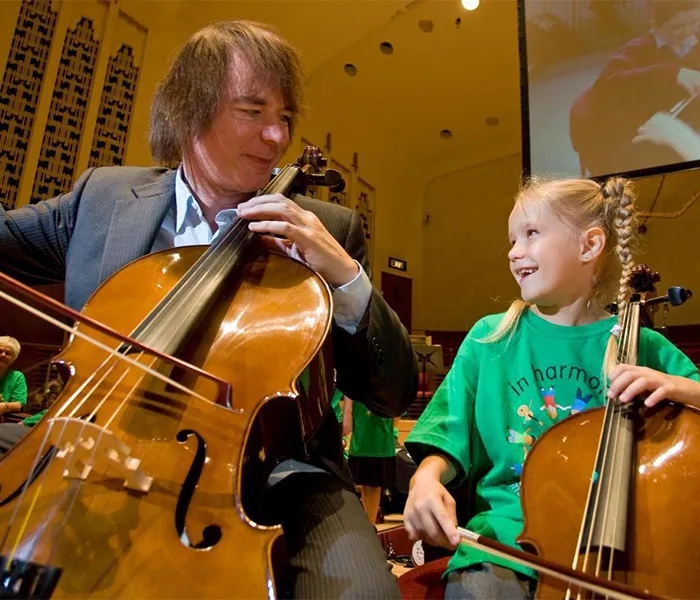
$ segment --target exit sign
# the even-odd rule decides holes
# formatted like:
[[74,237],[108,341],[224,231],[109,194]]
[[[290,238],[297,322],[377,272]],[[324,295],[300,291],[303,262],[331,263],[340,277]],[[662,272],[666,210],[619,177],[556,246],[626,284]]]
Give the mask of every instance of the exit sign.
[[401,271],[407,271],[407,265],[406,261],[397,258],[389,257],[388,263],[389,267]]

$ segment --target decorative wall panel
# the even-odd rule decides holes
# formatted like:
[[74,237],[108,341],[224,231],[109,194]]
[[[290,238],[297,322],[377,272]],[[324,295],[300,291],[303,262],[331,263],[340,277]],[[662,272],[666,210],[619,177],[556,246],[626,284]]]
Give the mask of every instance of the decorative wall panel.
[[9,55],[0,89],[0,201],[4,207],[9,209],[15,206],[23,171],[25,166],[26,156],[55,28],[57,13],[51,10],[51,0],[22,1]]
[[89,166],[96,166],[119,165],[123,164],[128,137],[129,126],[134,106],[135,96],[139,72],[139,68],[134,63],[133,49],[124,43],[115,55],[110,56],[107,72],[102,92],[96,128],[90,155]]
[[31,199],[32,204],[52,197],[71,188],[74,181],[76,163],[100,43],[95,39],[92,20],[82,16],[76,28],[67,31],[41,148]]

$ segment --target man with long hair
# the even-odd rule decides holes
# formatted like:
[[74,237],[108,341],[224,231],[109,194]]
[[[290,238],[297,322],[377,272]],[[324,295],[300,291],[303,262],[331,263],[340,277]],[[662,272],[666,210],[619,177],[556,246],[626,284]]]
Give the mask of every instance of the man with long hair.
[[[0,214],[0,269],[29,282],[66,281],[66,303],[78,310],[100,283],[129,262],[150,252],[183,245],[208,244],[240,216],[252,222],[248,227],[255,232],[275,235],[278,247],[316,270],[334,290],[333,344],[338,388],[382,416],[399,416],[416,395],[417,371],[407,332],[371,283],[364,237],[358,215],[348,209],[300,196],[293,201],[279,194],[255,197],[270,179],[271,171],[287,149],[302,103],[300,58],[288,42],[268,27],[246,21],[229,21],[211,25],[196,33],[181,49],[156,92],[152,107],[150,144],[155,161],[175,168],[116,167],[91,169],[81,176],[72,191],[39,204]],[[289,589],[277,591],[299,597],[398,597],[398,590],[372,527],[368,524],[343,461],[339,426],[331,409],[310,443],[311,457],[304,463],[285,461],[270,475],[266,521],[282,523],[293,576]]]

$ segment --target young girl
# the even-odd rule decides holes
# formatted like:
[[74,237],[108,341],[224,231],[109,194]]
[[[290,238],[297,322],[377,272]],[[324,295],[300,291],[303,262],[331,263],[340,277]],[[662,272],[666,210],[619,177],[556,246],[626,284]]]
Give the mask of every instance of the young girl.
[[[513,547],[523,525],[519,493],[521,467],[533,443],[549,426],[576,412],[605,404],[609,397],[625,402],[647,392],[647,407],[665,398],[700,407],[700,376],[691,361],[660,334],[644,328],[640,333],[639,366],[614,365],[618,327],[624,313],[628,279],[632,266],[631,248],[636,231],[631,183],[616,177],[602,186],[591,180],[581,179],[532,182],[520,191],[509,219],[510,269],[521,290],[522,300],[515,301],[505,314],[487,316],[476,323],[463,343],[449,373],[406,441],[410,453],[420,465],[413,478],[403,520],[410,537],[453,548],[458,544],[455,503],[444,485],[469,477],[475,486],[474,514],[466,527]],[[460,544],[448,567],[446,598],[530,598],[535,590],[535,572]],[[616,298],[621,311],[615,318],[603,308]]]

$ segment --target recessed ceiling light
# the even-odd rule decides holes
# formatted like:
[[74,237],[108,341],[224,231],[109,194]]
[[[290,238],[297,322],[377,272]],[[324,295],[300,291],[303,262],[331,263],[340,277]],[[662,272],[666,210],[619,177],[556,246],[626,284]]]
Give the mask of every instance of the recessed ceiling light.
[[490,116],[485,119],[485,123],[489,126],[495,127],[495,126],[499,125],[500,121],[498,117],[492,116]]
[[475,10],[479,6],[480,2],[479,0],[461,0],[462,5],[466,10],[471,11]]
[[444,129],[440,131],[440,137],[444,139],[450,139],[453,135],[451,130],[448,129]]
[[393,53],[394,49],[391,43],[385,41],[380,44],[379,48],[382,53],[386,55],[389,55]]
[[354,64],[348,63],[344,65],[344,72],[350,76],[355,76],[357,73],[357,69]]
[[423,33],[428,33],[432,32],[433,28],[433,21],[428,19],[423,19],[418,22],[418,25],[421,31],[425,32]]

